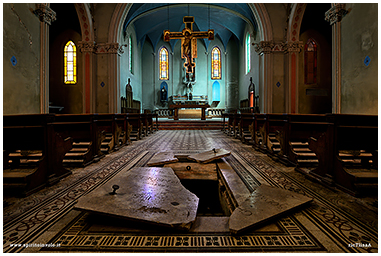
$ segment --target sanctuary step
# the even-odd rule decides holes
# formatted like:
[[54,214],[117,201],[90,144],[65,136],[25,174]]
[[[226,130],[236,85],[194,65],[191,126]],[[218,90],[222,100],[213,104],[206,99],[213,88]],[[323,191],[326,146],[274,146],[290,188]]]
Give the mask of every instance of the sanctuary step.
[[222,121],[200,120],[179,120],[177,121],[169,120],[167,121],[158,121],[158,126],[159,130],[221,130],[223,126],[223,122]]

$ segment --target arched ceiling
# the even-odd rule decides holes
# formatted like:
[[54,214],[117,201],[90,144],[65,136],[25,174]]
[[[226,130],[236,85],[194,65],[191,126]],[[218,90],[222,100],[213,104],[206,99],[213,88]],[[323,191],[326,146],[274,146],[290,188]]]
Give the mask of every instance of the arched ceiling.
[[[124,23],[124,32],[130,24],[135,28],[138,44],[143,44],[146,38],[150,40],[155,48],[162,37],[164,30],[168,29],[173,32],[180,31],[184,28],[183,16],[194,16],[195,22],[193,25],[193,31],[206,31],[209,29],[214,29],[215,34],[222,42],[225,48],[231,37],[241,42],[243,41],[245,27],[248,23],[255,31],[257,26],[251,10],[247,4],[243,3],[220,3],[202,4],[204,3],[182,4],[154,3],[136,3],[131,7]],[[171,40],[170,42],[172,49],[178,40]],[[208,47],[210,40],[204,39],[205,46]]]

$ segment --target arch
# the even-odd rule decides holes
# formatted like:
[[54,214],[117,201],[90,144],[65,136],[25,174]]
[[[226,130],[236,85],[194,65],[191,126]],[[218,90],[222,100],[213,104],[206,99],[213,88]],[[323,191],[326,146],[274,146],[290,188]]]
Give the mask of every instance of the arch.
[[218,46],[214,46],[212,49],[211,54],[211,61],[212,65],[211,68],[212,72],[211,77],[213,80],[219,79],[217,80],[221,79],[221,69],[222,71],[221,64],[221,51]]
[[92,18],[90,17],[92,17],[88,4],[82,3],[76,3],[75,6],[76,12],[77,10],[78,17],[80,24],[82,36],[82,40],[83,42],[94,43],[94,37],[95,39],[94,32]]
[[94,86],[93,81],[96,81],[95,72],[91,72],[93,69],[94,64],[93,62],[94,40],[95,40],[94,31],[91,13],[88,4],[80,3],[74,4],[77,13],[80,24],[82,37],[82,41],[79,42],[80,50],[83,54],[82,55],[83,75],[80,76],[83,80],[83,113],[90,113],[95,112],[95,90]]
[[[263,3],[249,3],[248,6],[249,6],[256,21],[258,26],[258,30],[259,40],[264,41],[269,41],[273,40],[273,33],[269,16],[266,8]],[[118,3],[115,8],[111,20],[108,38],[108,42],[121,42],[121,36],[123,31],[123,27],[124,21],[133,4],[131,3]],[[259,69],[259,75],[263,81],[260,85],[259,92],[263,92],[265,87],[270,85],[271,80],[265,78],[269,76],[269,75],[265,68]],[[266,56],[263,61],[264,63],[263,67],[267,66],[270,61]],[[120,84],[119,79],[113,84],[119,88]],[[116,67],[114,70],[119,74],[120,70],[120,67]]]
[[299,106],[298,93],[298,87],[299,81],[298,77],[299,63],[299,54],[302,46],[299,40],[301,24],[306,6],[308,4],[302,3],[293,4],[291,11],[288,25],[287,36],[287,55],[286,60],[287,66],[286,73],[288,76],[287,82],[286,97],[286,111],[290,113],[298,113]]
[[215,81],[212,86],[212,101],[220,101],[220,83],[217,81]]

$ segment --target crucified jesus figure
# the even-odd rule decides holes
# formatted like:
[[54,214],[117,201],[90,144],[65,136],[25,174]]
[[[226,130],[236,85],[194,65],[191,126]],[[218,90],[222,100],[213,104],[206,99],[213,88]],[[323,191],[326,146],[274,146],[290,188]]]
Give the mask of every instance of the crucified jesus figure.
[[194,73],[195,64],[193,60],[197,57],[197,39],[206,38],[210,40],[214,40],[214,30],[210,29],[204,32],[198,31],[193,31],[192,25],[194,22],[194,17],[190,16],[186,16],[182,19],[185,24],[185,27],[182,32],[171,32],[168,30],[164,30],[164,42],[168,42],[172,39],[181,39],[182,58],[186,58],[186,62],[184,64],[187,73]]

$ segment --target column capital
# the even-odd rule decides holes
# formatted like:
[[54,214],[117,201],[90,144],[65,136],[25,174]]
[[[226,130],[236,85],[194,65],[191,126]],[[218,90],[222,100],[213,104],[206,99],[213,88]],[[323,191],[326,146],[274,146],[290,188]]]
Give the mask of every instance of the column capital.
[[126,45],[121,45],[118,43],[100,43],[96,45],[96,53],[99,54],[118,54],[119,56],[123,54],[124,53],[124,49],[122,48]]
[[259,54],[267,54],[279,52],[283,52],[284,50],[284,42],[265,41],[261,41],[258,43],[253,43],[255,51]]
[[330,25],[334,25],[336,23],[341,21],[342,19],[348,12],[345,8],[345,4],[339,3],[337,3],[328,10],[325,14],[325,20],[331,23],[330,24]]
[[55,12],[46,4],[40,3],[42,4],[36,4],[36,10],[33,11],[34,14],[39,17],[39,18],[41,22],[45,22],[46,24],[51,25],[51,21],[52,22],[56,20],[56,12]]
[[283,45],[283,50],[285,54],[288,53],[294,52],[299,53],[303,48],[303,42],[301,41],[297,41],[299,42],[285,42]]
[[96,46],[95,42],[81,41],[78,42],[78,47],[81,53],[82,52],[95,52],[96,48]]

